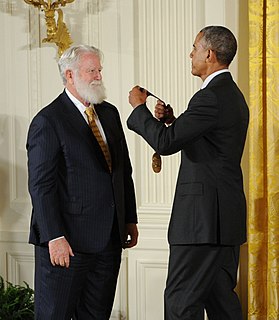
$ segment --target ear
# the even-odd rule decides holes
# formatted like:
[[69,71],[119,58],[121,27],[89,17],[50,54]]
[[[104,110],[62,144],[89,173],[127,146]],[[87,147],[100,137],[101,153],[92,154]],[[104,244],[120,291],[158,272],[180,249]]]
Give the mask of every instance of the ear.
[[69,69],[67,71],[66,69],[65,76],[66,78],[68,83],[73,84],[74,81],[73,76],[73,71]]
[[207,60],[208,62],[212,62],[212,63],[217,61],[217,60],[216,56],[215,51],[211,50],[213,49],[208,49]]

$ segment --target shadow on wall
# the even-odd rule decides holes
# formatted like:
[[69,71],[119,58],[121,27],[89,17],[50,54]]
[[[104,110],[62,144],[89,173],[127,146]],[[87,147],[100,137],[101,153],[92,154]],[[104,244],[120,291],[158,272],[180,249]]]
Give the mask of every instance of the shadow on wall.
[[4,157],[7,157],[8,153],[8,142],[6,141],[8,137],[8,116],[6,115],[0,115],[0,170],[0,191],[1,189],[0,196],[0,227],[6,209],[8,206],[9,193],[8,172],[8,163],[5,159]]
[[27,161],[26,146],[25,148],[27,134],[28,120],[25,118],[15,116],[13,117],[6,115],[0,115],[0,197],[0,229],[7,231],[13,230],[13,228],[19,231],[26,231],[29,227],[29,223],[31,210],[31,206],[27,183]]
[[0,227],[1,225],[1,221],[4,214],[5,210],[7,207],[8,200],[9,196],[8,185],[7,164],[2,161],[0,161],[0,190],[1,188],[0,197]]

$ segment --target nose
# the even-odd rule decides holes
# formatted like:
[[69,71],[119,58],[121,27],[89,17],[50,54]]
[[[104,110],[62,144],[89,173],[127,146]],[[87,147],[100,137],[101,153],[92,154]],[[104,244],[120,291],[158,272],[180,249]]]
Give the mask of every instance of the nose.
[[191,51],[189,55],[190,58],[194,57],[193,56],[193,51]]
[[97,70],[96,72],[95,70],[95,75],[94,76],[95,80],[102,80],[102,76],[101,71]]

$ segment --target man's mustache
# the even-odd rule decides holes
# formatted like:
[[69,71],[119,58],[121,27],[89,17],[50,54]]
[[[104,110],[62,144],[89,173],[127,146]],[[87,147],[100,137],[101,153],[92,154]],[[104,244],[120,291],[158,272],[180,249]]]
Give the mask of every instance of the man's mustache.
[[103,82],[99,80],[95,80],[91,82],[90,85],[91,86],[103,86]]

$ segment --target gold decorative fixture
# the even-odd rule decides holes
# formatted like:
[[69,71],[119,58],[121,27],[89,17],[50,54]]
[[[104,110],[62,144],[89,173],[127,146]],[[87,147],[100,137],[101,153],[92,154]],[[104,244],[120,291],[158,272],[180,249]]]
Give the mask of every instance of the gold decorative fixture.
[[[64,51],[73,43],[69,32],[63,20],[63,11],[59,7],[75,1],[76,0],[57,0],[53,2],[50,0],[44,1],[46,0],[23,0],[28,4],[32,5],[44,11],[47,30],[47,37],[42,40],[43,43],[47,42],[54,43],[58,46],[58,53],[60,57]],[[55,15],[56,11],[58,15],[57,22],[56,24]]]

